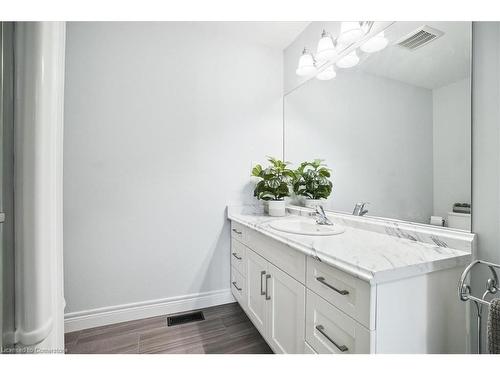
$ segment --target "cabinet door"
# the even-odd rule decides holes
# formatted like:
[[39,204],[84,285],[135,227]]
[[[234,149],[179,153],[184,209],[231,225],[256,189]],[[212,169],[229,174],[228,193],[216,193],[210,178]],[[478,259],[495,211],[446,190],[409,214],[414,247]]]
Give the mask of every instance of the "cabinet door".
[[246,266],[247,270],[246,274],[247,302],[247,312],[250,319],[263,336],[265,336],[266,321],[267,317],[266,315],[265,284],[265,279],[267,272],[268,262],[251,250],[247,249],[247,259]]
[[289,353],[291,354],[304,353],[305,329],[305,287],[297,281],[270,263],[268,266],[269,271],[265,281],[266,301],[268,309],[268,316],[267,339],[275,353]]

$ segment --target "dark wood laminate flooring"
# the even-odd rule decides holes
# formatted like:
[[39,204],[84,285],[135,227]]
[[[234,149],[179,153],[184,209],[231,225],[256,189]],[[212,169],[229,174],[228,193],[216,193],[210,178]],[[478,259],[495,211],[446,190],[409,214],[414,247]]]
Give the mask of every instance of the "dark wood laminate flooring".
[[120,323],[72,332],[65,334],[65,347],[68,354],[150,353],[193,354],[231,354],[268,354],[273,352],[238,304],[232,303],[203,309],[205,320],[168,327],[165,315],[156,317]]

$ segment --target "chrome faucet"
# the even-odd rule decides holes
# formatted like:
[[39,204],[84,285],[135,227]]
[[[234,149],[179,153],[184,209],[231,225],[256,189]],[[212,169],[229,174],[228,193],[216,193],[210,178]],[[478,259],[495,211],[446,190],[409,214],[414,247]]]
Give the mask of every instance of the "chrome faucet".
[[328,219],[324,210],[322,206],[321,205],[317,205],[316,208],[316,216],[315,214],[316,219],[316,223],[320,225],[333,225],[333,223]]
[[367,202],[358,202],[355,206],[352,214],[356,216],[364,216],[369,211],[364,207],[369,203]]

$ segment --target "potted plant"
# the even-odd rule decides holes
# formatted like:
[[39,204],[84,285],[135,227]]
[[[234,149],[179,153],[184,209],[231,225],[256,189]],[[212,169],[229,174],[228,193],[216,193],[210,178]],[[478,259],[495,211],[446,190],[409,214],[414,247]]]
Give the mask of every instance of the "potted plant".
[[289,163],[270,157],[269,158],[267,158],[271,165],[264,169],[258,163],[252,170],[252,175],[261,179],[257,184],[254,190],[254,196],[258,199],[266,201],[268,205],[268,212],[270,216],[285,216],[285,203],[284,198],[290,195],[289,186],[295,176],[294,172],[286,167]]
[[306,201],[306,207],[314,208],[321,203],[321,199],[327,199],[332,191],[332,183],[329,178],[331,177],[331,172],[323,162],[321,159],[316,159],[311,162],[306,161],[301,164],[294,173],[293,190],[296,195],[299,196],[305,197]]

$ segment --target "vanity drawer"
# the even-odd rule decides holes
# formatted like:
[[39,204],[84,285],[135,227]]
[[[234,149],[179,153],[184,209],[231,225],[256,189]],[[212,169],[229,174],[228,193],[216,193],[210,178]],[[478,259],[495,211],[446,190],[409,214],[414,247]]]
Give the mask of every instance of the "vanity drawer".
[[366,327],[369,327],[370,321],[370,284],[335,268],[318,261],[308,256],[307,261],[307,278],[306,283],[307,287],[347,314]]
[[338,354],[366,354],[370,353],[370,332],[364,327],[335,307],[313,292],[308,289],[306,299],[306,340],[315,352],[322,354],[334,353]]
[[305,285],[306,269],[306,255],[296,250],[291,247],[257,232],[253,230],[248,230],[248,242],[247,246],[252,250],[294,278],[301,283]]
[[235,298],[246,311],[246,279],[233,267],[231,267],[231,289],[232,293]]
[[246,244],[247,238],[247,232],[246,234],[247,229],[246,227],[236,222],[232,221],[231,222],[231,237],[241,242]]
[[246,275],[246,246],[239,242],[233,239],[231,245],[231,266],[233,267],[244,276]]

